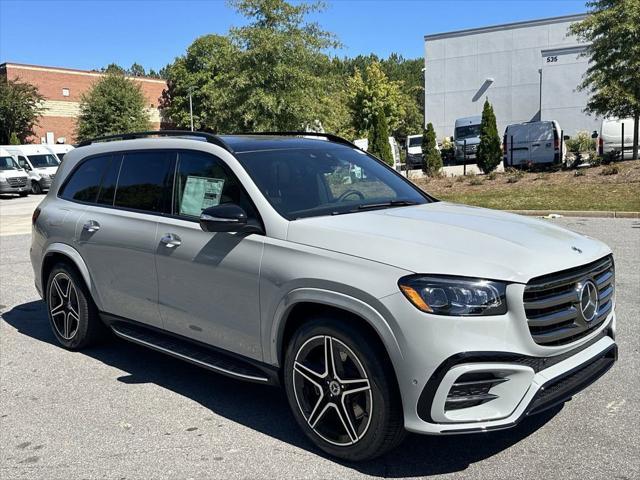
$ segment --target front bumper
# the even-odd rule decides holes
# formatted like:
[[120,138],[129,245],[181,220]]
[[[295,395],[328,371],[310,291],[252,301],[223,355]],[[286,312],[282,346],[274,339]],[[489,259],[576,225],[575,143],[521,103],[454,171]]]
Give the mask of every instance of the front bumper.
[[[550,347],[536,344],[530,334],[522,302],[523,285],[511,285],[507,290],[507,303],[514,307],[505,315],[489,317],[446,317],[423,314],[402,297],[395,294],[382,300],[392,313],[402,334],[396,337],[404,358],[394,363],[404,409],[405,429],[416,433],[439,434],[477,432],[511,427],[527,416],[567,400],[601,376],[612,366],[618,356],[615,341],[615,306],[605,320],[588,335],[567,345]],[[453,387],[464,383],[460,378],[473,380],[488,375],[496,377],[496,384],[482,393],[496,397],[488,401],[459,408],[451,406]]]
[[13,186],[7,183],[0,183],[0,194],[7,194],[12,193],[16,194],[19,193],[28,192],[31,190],[30,189],[27,185],[23,186]]

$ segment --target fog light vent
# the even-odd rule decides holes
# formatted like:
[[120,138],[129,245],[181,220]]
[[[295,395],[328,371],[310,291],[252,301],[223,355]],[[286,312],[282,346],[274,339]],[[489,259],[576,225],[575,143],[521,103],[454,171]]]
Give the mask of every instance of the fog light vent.
[[471,372],[460,376],[452,386],[447,396],[445,404],[445,411],[456,410],[473,407],[486,403],[499,397],[489,392],[494,386],[510,380],[507,378],[501,377],[495,372]]

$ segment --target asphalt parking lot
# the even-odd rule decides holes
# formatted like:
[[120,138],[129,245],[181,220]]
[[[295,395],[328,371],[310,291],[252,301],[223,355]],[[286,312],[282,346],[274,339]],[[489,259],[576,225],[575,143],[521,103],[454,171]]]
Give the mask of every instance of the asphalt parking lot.
[[117,339],[83,352],[69,352],[58,347],[50,330],[43,302],[37,297],[28,256],[30,235],[24,232],[23,220],[41,197],[18,200],[0,200],[0,434],[0,479],[35,478],[59,479],[82,478],[144,479],[157,478],[305,478],[426,477],[490,479],[640,479],[640,321],[640,220],[626,219],[565,218],[552,221],[608,242],[616,255],[619,362],[602,379],[561,408],[529,419],[514,429],[486,434],[437,437],[410,435],[399,449],[377,460],[359,465],[336,462],[316,451],[297,428],[281,390],[235,381]]

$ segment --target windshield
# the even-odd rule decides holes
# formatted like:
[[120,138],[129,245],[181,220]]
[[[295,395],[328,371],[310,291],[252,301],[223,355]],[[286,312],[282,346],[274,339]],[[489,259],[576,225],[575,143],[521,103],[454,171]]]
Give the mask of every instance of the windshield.
[[364,152],[353,148],[332,144],[328,144],[320,148],[304,148],[236,153],[238,159],[271,204],[281,215],[290,220],[300,218],[353,212],[368,209],[397,207],[403,205],[428,203],[429,199],[410,183]]
[[36,155],[29,155],[29,159],[31,163],[35,168],[52,167],[58,167],[59,163],[56,157],[52,154],[40,154]]
[[467,138],[478,137],[480,134],[480,127],[479,123],[474,125],[470,125],[458,127],[456,129],[456,140],[461,140]]
[[16,170],[19,168],[12,156],[2,156],[4,157],[0,157],[0,170]]
[[410,138],[409,137],[409,141],[408,146],[411,147],[421,146],[422,144],[422,136],[419,136]]

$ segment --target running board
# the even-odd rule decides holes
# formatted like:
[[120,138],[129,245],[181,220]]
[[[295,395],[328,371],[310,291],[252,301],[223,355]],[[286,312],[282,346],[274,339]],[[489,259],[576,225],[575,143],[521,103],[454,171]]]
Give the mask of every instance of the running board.
[[264,384],[277,384],[277,376],[274,372],[266,373],[267,366],[263,369],[248,362],[216,350],[173,335],[153,330],[136,324],[123,321],[109,321],[108,323],[115,335],[123,339],[152,349],[189,362],[217,373],[244,380]]

